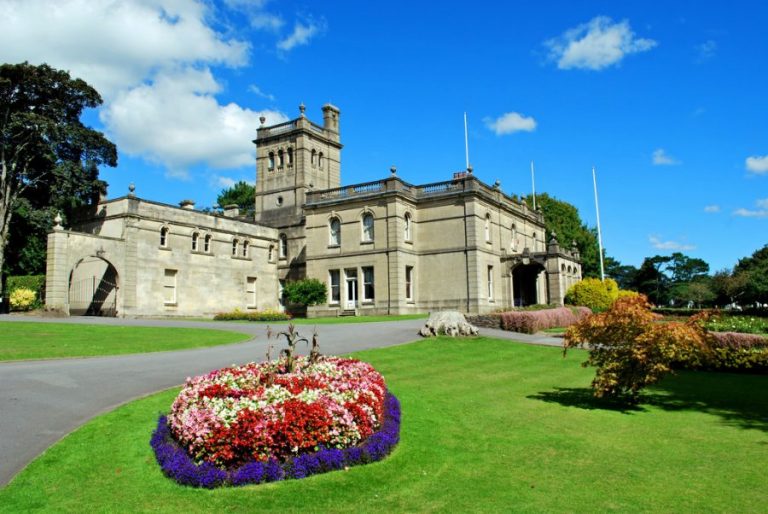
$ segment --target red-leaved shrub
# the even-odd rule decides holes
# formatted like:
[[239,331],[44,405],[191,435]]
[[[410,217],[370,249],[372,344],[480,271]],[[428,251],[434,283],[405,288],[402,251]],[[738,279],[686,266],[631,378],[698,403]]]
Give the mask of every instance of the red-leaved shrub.
[[532,334],[545,329],[559,327],[567,327],[572,325],[592,312],[588,307],[560,307],[559,308],[539,310],[535,311],[515,311],[505,312],[500,314],[502,329],[512,331]]
[[759,335],[731,332],[710,332],[710,352],[704,362],[705,367],[720,369],[761,369],[768,370],[768,338]]

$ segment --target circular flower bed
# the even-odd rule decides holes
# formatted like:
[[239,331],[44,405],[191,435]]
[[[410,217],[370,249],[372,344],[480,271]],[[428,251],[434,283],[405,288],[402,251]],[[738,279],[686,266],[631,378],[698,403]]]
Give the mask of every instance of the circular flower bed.
[[161,418],[152,440],[157,458],[166,474],[185,484],[208,487],[229,483],[235,485],[282,479],[286,477],[300,478],[307,475],[380,459],[387,455],[399,439],[399,404],[396,398],[387,392],[383,378],[371,365],[356,360],[333,357],[320,357],[313,360],[298,356],[288,367],[285,359],[222,369],[188,380],[173,404],[170,416]]

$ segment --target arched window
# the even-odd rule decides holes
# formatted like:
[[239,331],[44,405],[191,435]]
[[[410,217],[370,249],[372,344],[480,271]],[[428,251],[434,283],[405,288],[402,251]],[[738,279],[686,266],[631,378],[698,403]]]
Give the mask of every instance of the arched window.
[[199,233],[195,232],[192,235],[192,251],[195,252],[199,250]]
[[339,246],[341,242],[341,227],[340,220],[335,217],[330,219],[329,226],[329,244],[333,246]]
[[374,240],[374,216],[370,213],[365,213],[362,218],[362,239],[366,242],[370,242]]
[[162,227],[160,230],[160,246],[164,248],[168,246],[168,242],[169,228],[167,227]]
[[311,152],[311,165],[314,166],[316,165],[317,158],[317,154],[316,150],[313,149]]
[[210,253],[211,249],[212,236],[210,234],[206,234],[205,238],[204,239],[204,250],[202,250],[206,253]]
[[405,241],[412,241],[412,219],[410,213],[406,213],[404,217],[404,235]]
[[249,243],[248,239],[242,242],[242,257],[248,257]]
[[288,148],[287,152],[287,156],[288,164],[289,166],[293,165],[293,148]]
[[318,155],[318,167],[321,168],[323,167],[324,161],[324,157],[322,152],[321,151]]
[[279,255],[280,259],[287,259],[288,249],[287,236],[284,234],[280,234],[279,239]]
[[491,218],[490,214],[486,214],[485,221],[484,232],[485,230],[485,240],[488,242],[492,241],[491,240],[491,229],[490,231],[491,223]]
[[237,256],[238,252],[239,241],[236,237],[232,242],[232,256]]
[[531,251],[536,251],[536,234],[537,233],[533,232],[532,237],[532,244]]
[[275,166],[275,157],[274,152],[269,152],[268,157],[268,169],[272,170]]
[[282,168],[284,165],[284,153],[282,149],[281,148],[278,152],[278,167]]

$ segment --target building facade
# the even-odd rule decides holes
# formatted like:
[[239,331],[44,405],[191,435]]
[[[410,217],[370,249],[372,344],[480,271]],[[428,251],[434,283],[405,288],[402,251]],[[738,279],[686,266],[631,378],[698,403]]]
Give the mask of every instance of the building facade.
[[70,313],[115,313],[122,316],[205,315],[235,309],[282,309],[281,290],[285,282],[309,277],[324,281],[329,289],[326,303],[308,308],[308,316],[352,314],[400,314],[454,309],[473,314],[538,303],[562,304],[566,289],[582,277],[577,248],[561,248],[555,238],[546,242],[543,215],[502,192],[498,183],[492,187],[482,182],[468,169],[443,182],[415,185],[400,179],[393,168],[384,180],[341,186],[340,110],[328,103],[323,108],[323,125],[309,121],[302,104],[298,119],[267,127],[263,117],[256,138],[255,216],[251,219],[202,213],[186,205],[178,207],[138,199],[133,195],[103,202],[68,231],[58,226],[48,238],[47,306]]

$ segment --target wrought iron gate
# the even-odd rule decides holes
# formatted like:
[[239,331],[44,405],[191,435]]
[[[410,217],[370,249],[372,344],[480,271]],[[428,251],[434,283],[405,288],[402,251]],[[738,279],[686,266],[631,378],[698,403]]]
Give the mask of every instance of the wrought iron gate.
[[116,284],[95,276],[93,276],[78,281],[71,284],[69,292],[70,315],[97,316],[115,317],[117,313],[116,305],[118,288]]

